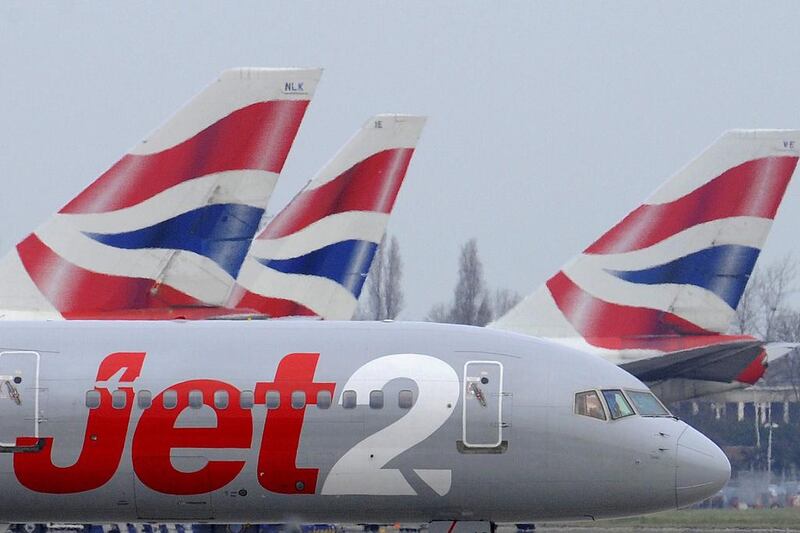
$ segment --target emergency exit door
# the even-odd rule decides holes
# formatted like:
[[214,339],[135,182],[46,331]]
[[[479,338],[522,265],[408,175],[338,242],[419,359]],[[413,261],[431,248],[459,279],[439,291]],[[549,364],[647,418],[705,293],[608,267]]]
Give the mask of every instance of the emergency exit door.
[[503,440],[502,425],[503,375],[503,367],[501,363],[494,361],[470,361],[465,364],[464,371],[463,431],[462,437],[464,446],[474,448],[494,448],[500,446]]
[[32,445],[17,447],[17,437],[39,437],[39,373],[40,355],[35,352],[17,352],[7,351],[0,353],[0,422],[0,452],[13,452],[30,451],[37,446]]

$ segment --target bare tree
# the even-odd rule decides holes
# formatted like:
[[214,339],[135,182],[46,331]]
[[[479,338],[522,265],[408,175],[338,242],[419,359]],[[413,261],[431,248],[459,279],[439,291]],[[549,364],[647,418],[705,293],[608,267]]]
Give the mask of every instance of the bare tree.
[[384,272],[383,263],[384,247],[385,235],[381,242],[377,248],[360,296],[359,303],[355,316],[356,320],[377,320],[380,313],[380,288],[383,283],[382,277]]
[[778,340],[775,335],[781,316],[787,313],[786,300],[795,280],[796,266],[788,255],[782,259],[772,264],[761,273],[761,281],[757,286],[759,299],[762,303],[762,313],[763,319],[760,333],[763,339],[769,341]]
[[395,319],[403,309],[404,303],[404,296],[401,285],[403,267],[397,239],[393,235],[386,257],[386,268],[384,288],[385,312],[385,318],[391,319]]
[[428,320],[458,324],[483,326],[492,320],[492,306],[484,278],[482,263],[478,255],[477,242],[473,237],[462,246],[459,261],[459,273],[452,304],[448,306],[441,304],[434,306],[428,316]]
[[459,262],[459,275],[454,294],[454,303],[452,311],[452,323],[483,326],[491,320],[492,316],[488,294],[483,274],[483,266],[478,255],[477,242],[473,237],[462,246]]
[[523,298],[518,292],[508,289],[495,289],[492,294],[491,306],[493,311],[493,319],[496,319],[502,316],[519,302]]
[[744,291],[737,307],[734,325],[735,332],[741,334],[754,333],[756,329],[756,324],[758,313],[759,302],[757,296],[761,289],[754,288],[761,283],[757,271],[751,278]]
[[[800,401],[800,353],[795,349],[771,364],[768,376],[771,381],[789,383],[792,387],[797,401]],[[800,342],[800,312],[792,310],[783,312],[775,321],[774,331],[775,337],[785,342],[796,343]]]
[[360,305],[356,315],[359,320],[383,320],[396,318],[404,306],[404,297],[401,285],[402,277],[402,260],[397,239],[393,236],[388,242],[388,250],[385,236],[378,247],[365,284]]
[[754,335],[766,341],[783,340],[778,336],[779,323],[790,311],[787,304],[788,295],[792,290],[796,275],[796,265],[789,255],[763,268],[759,268],[751,278],[739,304],[734,327],[739,333]]
[[442,303],[438,303],[433,306],[427,316],[425,320],[432,322],[444,323],[448,323],[452,320],[450,319],[451,313],[451,308]]
[[800,342],[800,312],[793,310],[784,310],[781,314],[776,317],[774,321],[773,330],[776,338],[784,342]]
[[[739,303],[734,328],[738,333],[753,335],[767,341],[790,342],[800,342],[800,313],[789,306],[788,298],[793,289],[797,271],[797,266],[790,256],[785,257],[763,268],[759,268],[752,277]],[[797,399],[800,400],[800,354],[795,351],[772,362],[766,378],[770,384],[791,384]]]

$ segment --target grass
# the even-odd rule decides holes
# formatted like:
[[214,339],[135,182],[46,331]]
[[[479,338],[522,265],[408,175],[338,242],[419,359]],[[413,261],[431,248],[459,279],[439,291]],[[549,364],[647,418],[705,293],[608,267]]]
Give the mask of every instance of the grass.
[[741,511],[730,509],[696,510],[682,510],[670,511],[632,518],[600,520],[593,522],[585,522],[565,524],[542,524],[543,528],[555,527],[574,528],[613,528],[628,529],[647,528],[734,529],[771,529],[800,530],[800,508],[784,508],[782,509],[754,509]]

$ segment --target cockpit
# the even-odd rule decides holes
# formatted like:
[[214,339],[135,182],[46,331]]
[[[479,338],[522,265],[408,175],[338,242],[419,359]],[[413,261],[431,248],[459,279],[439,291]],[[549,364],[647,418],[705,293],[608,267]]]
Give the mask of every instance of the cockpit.
[[575,394],[575,405],[574,410],[575,414],[601,420],[616,420],[630,416],[655,417],[669,417],[673,416],[651,391],[621,389],[584,390]]

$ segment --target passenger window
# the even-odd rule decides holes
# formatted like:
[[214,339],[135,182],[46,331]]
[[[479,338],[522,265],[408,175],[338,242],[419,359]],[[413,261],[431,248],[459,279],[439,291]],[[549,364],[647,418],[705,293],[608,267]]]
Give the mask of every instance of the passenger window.
[[398,404],[401,409],[410,409],[413,404],[413,392],[410,390],[400,390],[398,398]]
[[112,392],[112,407],[115,409],[125,409],[127,402],[127,397],[126,392],[118,389]]
[[332,401],[332,397],[330,391],[320,391],[317,395],[316,403],[319,409],[328,409],[331,405]]
[[147,390],[142,390],[137,393],[138,401],[138,405],[140,409],[147,409],[151,407],[152,403],[152,395],[151,391]]
[[196,390],[191,390],[189,393],[189,406],[194,409],[199,409],[203,404],[203,395],[202,391]]
[[229,405],[229,395],[227,391],[217,390],[214,394],[214,404],[215,408],[220,409],[227,409]]
[[101,396],[100,392],[96,390],[91,390],[86,392],[86,398],[85,402],[87,408],[91,409],[95,409],[100,406]]
[[266,405],[267,409],[276,409],[280,407],[280,393],[277,391],[268,391],[266,395]]
[[602,392],[608,406],[610,414],[612,419],[616,419],[633,415],[634,412],[621,390],[603,390]]
[[375,409],[382,409],[384,405],[384,395],[382,390],[374,390],[370,392],[369,404],[370,408]]
[[291,395],[291,405],[293,409],[301,409],[305,407],[306,403],[306,393],[303,391],[293,391]]
[[664,416],[671,416],[671,414],[651,392],[639,391],[625,391],[631,400],[641,416],[655,417]]
[[163,407],[166,409],[173,409],[177,407],[177,391],[173,390],[168,390],[163,393]]
[[357,401],[357,395],[355,391],[351,390],[345,390],[342,395],[342,406],[346,409],[352,409],[356,407]]
[[240,401],[239,399],[240,408],[245,409],[252,409],[254,402],[254,395],[252,391],[248,390],[243,390],[240,395]]
[[595,391],[578,392],[575,396],[575,413],[579,415],[591,417],[601,420],[606,420],[606,416],[600,399],[598,395]]

